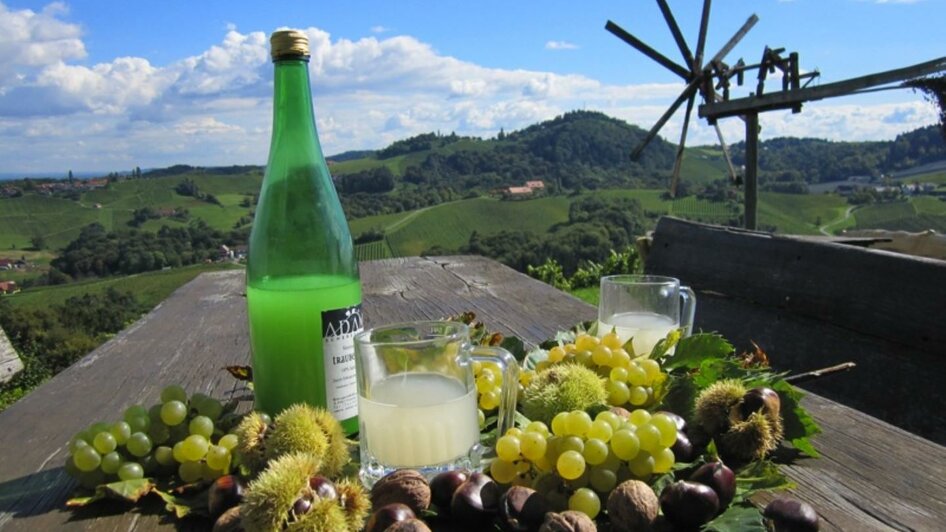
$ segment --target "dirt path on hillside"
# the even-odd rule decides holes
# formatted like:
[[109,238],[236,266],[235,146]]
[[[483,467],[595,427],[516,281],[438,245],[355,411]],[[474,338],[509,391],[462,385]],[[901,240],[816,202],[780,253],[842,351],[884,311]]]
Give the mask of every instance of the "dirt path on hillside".
[[849,219],[856,208],[856,206],[849,206],[845,211],[844,215],[825,224],[819,227],[819,231],[824,235],[829,236],[834,236],[834,234],[828,231],[828,227],[836,225],[841,223]]

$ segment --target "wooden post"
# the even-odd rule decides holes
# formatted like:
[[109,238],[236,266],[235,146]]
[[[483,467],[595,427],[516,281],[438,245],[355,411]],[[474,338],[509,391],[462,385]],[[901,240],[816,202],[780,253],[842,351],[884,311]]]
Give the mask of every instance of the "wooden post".
[[744,213],[745,229],[757,230],[758,173],[758,112],[750,112],[745,115],[746,131],[746,136],[744,190],[745,206]]

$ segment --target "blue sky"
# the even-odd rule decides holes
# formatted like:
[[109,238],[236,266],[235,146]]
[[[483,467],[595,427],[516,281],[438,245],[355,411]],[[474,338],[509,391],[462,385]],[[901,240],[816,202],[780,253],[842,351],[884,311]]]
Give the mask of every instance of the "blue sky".
[[[576,108],[594,109],[648,128],[682,88],[680,80],[602,29],[609,18],[675,60],[680,56],[654,1],[368,1],[333,2],[151,1],[95,1],[43,2],[0,0],[0,173],[123,170],[136,166],[255,164],[265,163],[271,117],[271,65],[266,57],[268,33],[282,26],[307,30],[314,48],[311,69],[320,134],[326,153],[380,147],[405,136],[435,130],[487,137],[526,126]],[[912,64],[946,55],[942,21],[946,20],[946,0],[761,0],[755,1],[717,0],[713,6],[706,52],[713,54],[754,11],[761,21],[726,59],[756,61],[765,45],[799,51],[803,68],[821,70],[823,83]],[[767,113],[761,118],[763,138],[787,135],[849,140],[884,139],[935,121],[935,108],[918,95],[905,90],[829,100],[807,105],[801,114]],[[701,1],[669,1],[692,48],[695,44]],[[716,142],[712,128],[694,123],[690,144]],[[721,122],[731,142],[742,138],[741,121]],[[661,134],[676,142],[682,119],[681,111]]]

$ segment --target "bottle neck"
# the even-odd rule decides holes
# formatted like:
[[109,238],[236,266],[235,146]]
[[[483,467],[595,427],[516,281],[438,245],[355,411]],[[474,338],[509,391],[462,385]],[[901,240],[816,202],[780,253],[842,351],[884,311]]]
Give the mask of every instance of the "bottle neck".
[[311,91],[308,70],[308,62],[301,58],[275,60],[274,85],[273,132],[270,152],[274,153],[281,146],[296,146],[301,145],[314,146],[321,153],[315,126]]

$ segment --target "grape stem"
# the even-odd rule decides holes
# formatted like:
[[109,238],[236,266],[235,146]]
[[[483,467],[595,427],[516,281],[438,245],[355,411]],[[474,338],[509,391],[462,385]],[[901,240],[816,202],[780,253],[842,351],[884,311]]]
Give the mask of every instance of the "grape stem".
[[814,380],[818,378],[849,370],[857,366],[854,362],[845,362],[845,363],[793,375],[785,377],[785,381],[793,385]]

